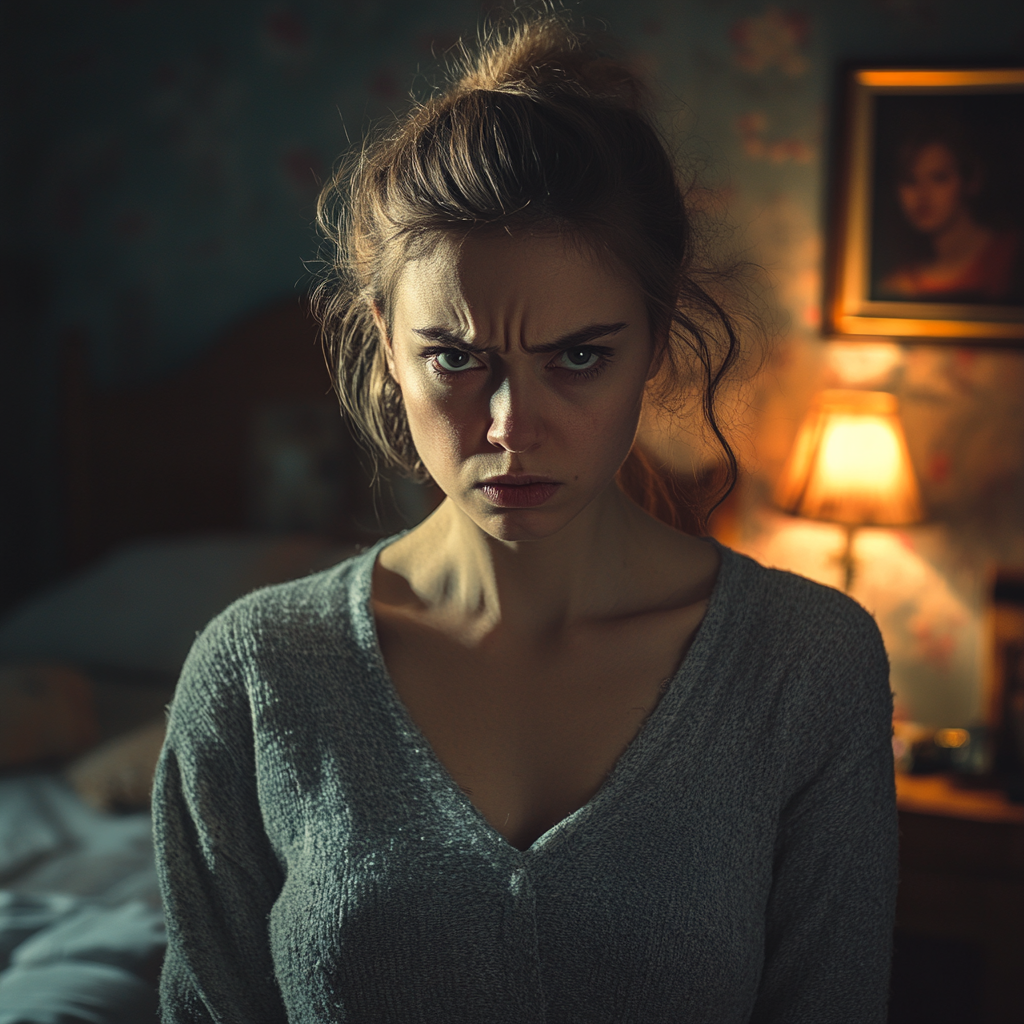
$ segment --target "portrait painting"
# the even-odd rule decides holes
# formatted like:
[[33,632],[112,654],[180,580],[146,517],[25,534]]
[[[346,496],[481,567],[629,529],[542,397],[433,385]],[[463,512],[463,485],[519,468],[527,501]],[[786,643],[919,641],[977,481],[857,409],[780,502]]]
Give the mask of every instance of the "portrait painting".
[[1024,153],[1024,68],[915,70],[862,69],[851,72],[847,85],[845,127],[834,179],[827,328],[832,334],[1007,343],[1024,342]]

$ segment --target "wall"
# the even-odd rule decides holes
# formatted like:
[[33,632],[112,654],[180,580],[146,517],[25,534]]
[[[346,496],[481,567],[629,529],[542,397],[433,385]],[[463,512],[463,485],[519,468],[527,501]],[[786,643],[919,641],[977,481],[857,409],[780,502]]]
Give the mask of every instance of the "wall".
[[[17,329],[2,343],[18,384],[5,384],[4,429],[10,439],[3,468],[16,500],[5,510],[0,555],[22,592],[60,571],[61,488],[55,436],[58,348],[69,335],[86,340],[95,379],[108,387],[168,373],[189,360],[245,311],[307,286],[318,245],[310,225],[317,186],[349,139],[431,79],[435,55],[475,25],[483,7],[468,0],[299,0],[277,3],[150,1],[39,3],[5,6],[5,131],[3,252],[6,310]],[[827,558],[837,536],[829,527],[791,523],[771,514],[765,497],[813,391],[831,381],[885,386],[900,393],[913,455],[933,518],[927,527],[864,535],[858,597],[880,615],[892,651],[898,695],[914,717],[962,722],[978,714],[977,672],[985,565],[994,560],[1024,562],[1024,418],[1018,413],[1024,375],[1024,352],[904,346],[859,349],[822,342],[819,329],[825,197],[835,69],[845,59],[979,58],[1024,50],[1024,7],[1010,0],[812,0],[774,5],[758,0],[583,0],[576,7],[588,22],[604,21],[659,83],[665,127],[698,166],[733,231],[729,244],[760,262],[772,276],[779,327],[766,373],[735,407],[734,424],[749,472],[737,545],[771,562],[835,582],[839,576]],[[682,438],[672,456],[685,464],[692,454]]]

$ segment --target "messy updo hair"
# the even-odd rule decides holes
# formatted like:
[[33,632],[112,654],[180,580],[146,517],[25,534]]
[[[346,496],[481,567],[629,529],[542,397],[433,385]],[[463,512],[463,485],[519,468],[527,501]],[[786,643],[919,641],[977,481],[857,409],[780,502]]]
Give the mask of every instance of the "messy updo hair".
[[[361,442],[382,462],[422,481],[429,477],[414,447],[399,389],[389,373],[373,314],[377,310],[390,336],[393,326],[395,290],[404,264],[426,253],[441,238],[477,230],[521,228],[564,236],[632,273],[645,298],[652,336],[663,353],[662,368],[644,396],[672,412],[695,390],[701,395],[703,419],[720,448],[725,474],[698,514],[700,523],[715,496],[720,502],[736,483],[737,460],[719,425],[716,402],[721,383],[737,357],[738,341],[733,321],[706,286],[713,278],[699,264],[700,248],[687,207],[686,190],[651,115],[647,87],[627,65],[600,52],[592,40],[571,28],[565,15],[523,15],[486,33],[475,53],[462,46],[448,85],[374,133],[326,184],[318,202],[318,223],[330,246],[329,271],[313,295],[341,408]],[[649,458],[635,445],[619,473],[619,485],[652,514],[679,526],[677,507]]]

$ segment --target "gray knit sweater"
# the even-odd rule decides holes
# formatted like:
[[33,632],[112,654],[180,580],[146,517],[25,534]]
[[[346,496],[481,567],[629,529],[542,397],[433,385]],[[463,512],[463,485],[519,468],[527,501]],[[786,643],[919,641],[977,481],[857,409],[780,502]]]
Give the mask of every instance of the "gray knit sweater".
[[449,776],[400,702],[382,662],[370,605],[372,567],[382,544],[323,573],[252,593],[219,615],[196,640],[175,695],[154,794],[155,836],[170,937],[160,993],[165,1024],[188,1021],[431,1024],[706,1024],[884,1022],[897,871],[897,838],[887,659],[877,628],[866,612],[842,594],[785,572],[769,570],[727,548],[703,625],[661,700],[593,799],[521,852],[492,828]]

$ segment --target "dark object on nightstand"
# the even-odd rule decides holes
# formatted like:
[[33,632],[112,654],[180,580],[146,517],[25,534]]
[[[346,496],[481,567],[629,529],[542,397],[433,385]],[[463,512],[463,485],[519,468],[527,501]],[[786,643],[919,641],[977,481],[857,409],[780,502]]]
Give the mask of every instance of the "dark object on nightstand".
[[987,728],[979,726],[968,729],[960,728],[944,728],[931,731],[912,743],[904,770],[914,775],[920,775],[951,772],[966,776],[978,776],[986,774],[988,751],[991,742]]

